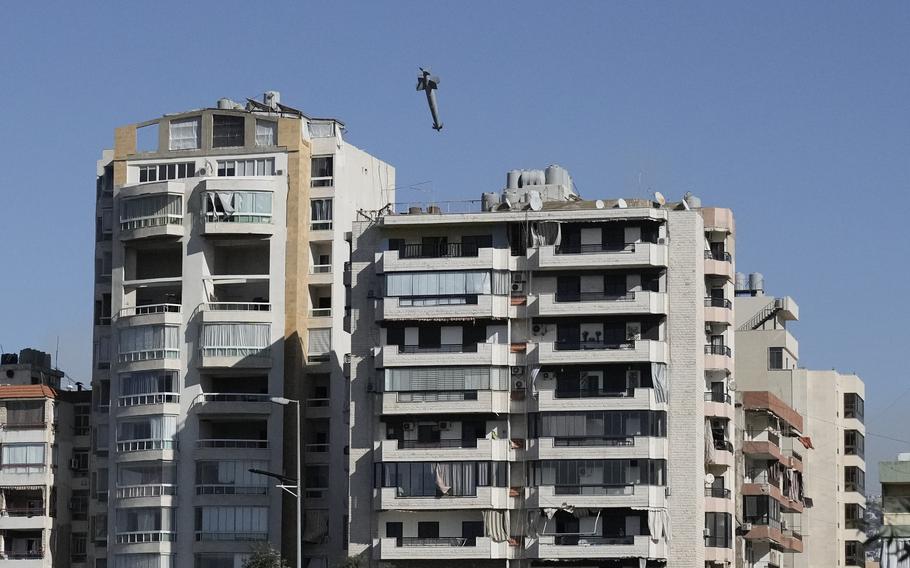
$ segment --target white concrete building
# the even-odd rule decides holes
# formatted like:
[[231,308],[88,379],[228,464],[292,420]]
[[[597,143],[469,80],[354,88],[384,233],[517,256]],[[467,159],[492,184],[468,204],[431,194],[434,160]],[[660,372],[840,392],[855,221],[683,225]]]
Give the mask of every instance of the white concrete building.
[[88,409],[90,400],[88,391],[61,391],[58,386],[64,373],[51,368],[49,355],[28,349],[18,354],[4,354],[0,367],[0,568],[31,568],[84,567],[86,562],[88,481]]
[[788,324],[799,319],[799,307],[791,297],[777,298],[765,295],[762,275],[753,273],[748,280],[742,275],[737,275],[736,322],[736,380],[744,411],[741,454],[744,480],[741,490],[740,519],[750,530],[743,530],[743,567],[773,567],[864,566],[862,521],[865,511],[864,413],[864,385],[859,376],[832,371],[815,371],[799,368],[799,344],[788,328]]
[[698,567],[733,563],[732,400],[729,393],[732,365],[733,220],[729,210],[701,209],[696,199],[667,205],[641,200],[583,201],[574,193],[569,175],[557,166],[546,171],[512,172],[502,198],[492,193],[457,214],[455,203],[387,210],[354,226],[350,281],[352,349],[348,366],[351,386],[350,497],[350,554],[369,566],[542,566],[554,562],[575,566]]
[[[299,428],[304,444],[305,556],[311,566],[326,566],[328,557],[344,555],[347,490],[345,481],[346,392],[340,363],[331,353],[349,350],[340,315],[344,305],[342,269],[349,253],[344,238],[357,208],[377,209],[391,198],[395,170],[343,140],[344,125],[335,119],[316,119],[280,103],[279,93],[267,92],[262,102],[250,100],[244,106],[222,98],[216,107],[184,112],[116,129],[114,151],[105,151],[98,167],[94,389],[95,405],[92,518],[95,568],[237,567],[256,542],[269,542],[296,563],[296,501],[274,487],[275,480],[249,471],[253,468],[297,478],[296,436],[283,434]],[[270,397],[286,397],[301,404],[302,424],[295,424],[295,410],[270,403]]]

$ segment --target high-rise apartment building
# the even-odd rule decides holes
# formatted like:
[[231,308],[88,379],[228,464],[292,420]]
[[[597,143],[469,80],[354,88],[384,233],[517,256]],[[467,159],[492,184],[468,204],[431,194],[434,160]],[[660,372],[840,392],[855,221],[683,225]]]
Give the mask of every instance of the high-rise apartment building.
[[862,521],[865,512],[864,411],[864,384],[856,375],[799,368],[799,345],[787,325],[799,319],[799,309],[793,298],[766,296],[761,274],[737,275],[736,322],[736,389],[740,396],[744,415],[740,459],[742,478],[740,514],[742,525],[744,567],[749,568],[770,565],[802,567],[864,565]]
[[89,391],[64,391],[59,388],[63,373],[51,367],[49,355],[27,348],[18,354],[4,354],[0,366],[0,566],[23,568],[85,567],[87,537]]
[[[274,487],[276,481],[251,469],[303,479],[304,555],[312,567],[326,566],[329,558],[344,556],[347,506],[347,391],[337,354],[350,351],[341,316],[345,304],[342,267],[349,257],[345,237],[358,208],[378,209],[393,199],[394,169],[345,141],[341,121],[314,118],[281,103],[278,93],[268,92],[261,101],[248,100],[244,106],[222,98],[215,107],[178,113],[116,129],[113,150],[105,151],[98,165],[93,390],[94,429],[91,498],[91,551],[95,568],[236,568],[255,543],[269,542],[296,563],[296,500]],[[302,471],[297,472],[296,433],[302,436]],[[291,399],[290,410],[272,402],[273,396]],[[294,404],[300,404],[301,424],[296,424]]]
[[456,203],[386,210],[353,226],[350,282],[352,349],[348,364],[351,393],[350,492],[350,553],[368,566],[548,566],[687,567],[733,565],[733,402],[731,398],[734,224],[730,210],[702,208],[695,197],[673,204],[643,200],[582,201],[564,169],[552,165],[547,171],[510,172],[506,190],[455,214]]

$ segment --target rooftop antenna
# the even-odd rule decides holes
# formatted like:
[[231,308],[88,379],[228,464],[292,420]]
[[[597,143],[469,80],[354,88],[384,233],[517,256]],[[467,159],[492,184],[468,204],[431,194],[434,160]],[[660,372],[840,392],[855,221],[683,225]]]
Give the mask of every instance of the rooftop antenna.
[[430,69],[420,68],[416,90],[419,91],[425,91],[428,103],[433,120],[433,124],[432,128],[437,131],[441,131],[443,125],[439,119],[435,92],[438,88],[440,81],[438,76],[431,75]]

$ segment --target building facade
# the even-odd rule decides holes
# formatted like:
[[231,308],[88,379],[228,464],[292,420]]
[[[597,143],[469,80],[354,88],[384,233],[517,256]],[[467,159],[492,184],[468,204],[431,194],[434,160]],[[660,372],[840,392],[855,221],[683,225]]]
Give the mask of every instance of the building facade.
[[766,296],[760,273],[748,276],[737,275],[736,321],[737,329],[736,388],[743,403],[744,420],[739,457],[742,468],[742,486],[738,520],[750,530],[742,530],[743,566],[864,566],[862,521],[865,513],[864,410],[864,384],[858,376],[830,371],[815,371],[799,368],[799,344],[787,326],[800,318],[798,304],[791,298]]
[[4,354],[0,369],[0,566],[35,568],[85,566],[87,545],[88,455],[88,414],[90,393],[86,391],[61,391],[59,386],[63,373],[51,368],[49,355],[28,349],[18,355]]
[[[215,107],[175,114],[116,129],[114,150],[104,152],[98,165],[94,342],[91,537],[94,568],[238,567],[255,543],[270,543],[296,563],[296,500],[274,487],[276,481],[251,469],[303,479],[306,526],[304,555],[311,566],[327,566],[328,557],[344,555],[346,400],[341,364],[331,353],[349,349],[339,314],[345,307],[341,269],[349,254],[344,237],[358,208],[377,209],[390,200],[395,170],[343,140],[344,125],[335,119],[316,119],[281,103],[278,93],[268,91],[262,101],[248,100],[244,106],[222,98]],[[301,435],[303,471],[297,472],[296,434]],[[273,403],[272,397],[291,399],[291,409]],[[297,425],[293,404],[300,404],[302,423]]]
[[696,199],[670,205],[642,200],[583,201],[575,193],[567,172],[553,165],[545,171],[510,172],[504,195],[487,194],[467,212],[442,214],[454,205],[391,209],[353,226],[350,283],[351,355],[347,364],[351,393],[350,492],[350,551],[365,566],[533,566],[559,562],[567,565],[696,567],[733,564],[733,406],[729,391],[732,364],[733,220],[729,210],[699,208]]
[[898,454],[895,461],[884,461],[879,463],[879,475],[882,491],[881,561],[881,568],[905,568],[910,565],[910,454]]

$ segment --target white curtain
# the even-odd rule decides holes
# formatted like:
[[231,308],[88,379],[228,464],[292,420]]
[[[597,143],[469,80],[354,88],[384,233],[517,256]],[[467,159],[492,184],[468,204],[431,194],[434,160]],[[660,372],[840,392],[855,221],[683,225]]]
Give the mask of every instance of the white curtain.
[[328,534],[328,510],[310,509],[305,511],[304,528],[302,538],[304,542],[311,543],[322,543]]
[[316,123],[310,122],[308,125],[308,130],[311,138],[327,138],[335,136],[334,127],[334,123]]
[[883,538],[881,552],[881,568],[910,568],[910,555],[907,554],[910,549],[910,539],[904,538],[894,538],[890,540],[887,538]]
[[385,370],[385,376],[384,387],[386,392],[407,391],[452,391],[475,390],[505,390],[509,385],[509,369],[502,367],[428,367],[424,368],[416,367],[414,368],[390,368]]
[[218,201],[222,210],[226,215],[230,217],[234,213],[233,198],[233,194],[228,192],[217,192]]
[[706,464],[715,463],[716,458],[716,454],[710,420],[705,418],[704,431],[704,460]]
[[670,515],[668,509],[652,509],[648,511],[648,526],[652,541],[656,543],[663,539],[668,545],[671,541],[670,522]]
[[119,486],[154,485],[163,484],[173,484],[176,480],[176,464],[172,462],[160,462],[151,465],[135,464],[120,464],[117,471],[118,477],[117,482]]
[[323,355],[331,352],[331,328],[317,328],[308,330],[308,355]]
[[[386,275],[386,296],[429,296],[452,295],[485,294],[493,294],[492,277],[490,271],[453,271],[447,272],[391,273]],[[501,278],[497,278],[497,285],[501,284]]]
[[121,375],[121,396],[126,396],[161,393],[171,393],[178,392],[176,385],[176,373],[159,371],[148,371]]
[[45,444],[4,444],[1,449],[0,458],[4,466],[15,465],[40,465],[45,463]]
[[118,532],[163,531],[172,531],[175,529],[174,518],[174,509],[168,508],[140,508],[118,509],[116,528]]
[[659,403],[667,403],[668,399],[667,368],[666,364],[660,363],[651,363],[652,380],[655,391],[655,400]]
[[115,568],[174,568],[173,556],[168,554],[146,553],[141,553],[137,554],[119,554],[115,555]]
[[201,525],[198,529],[205,533],[230,533],[261,534],[264,538],[268,532],[268,507],[235,506],[231,507],[219,506],[215,507],[201,507]]
[[202,334],[202,348],[209,350],[213,350],[215,355],[230,356],[240,356],[257,354],[268,348],[270,343],[270,324],[238,323],[216,323],[214,324],[204,324]]
[[199,148],[199,117],[188,119],[171,121],[169,131],[169,150],[195,149]]
[[333,221],[333,199],[313,199],[311,202],[311,221]]
[[166,350],[179,350],[179,328],[175,326],[167,326],[147,325],[124,328],[120,330],[119,341],[119,353],[123,354],[143,351]]
[[255,140],[257,146],[272,146],[276,145],[277,134],[277,122],[261,120],[256,120]]
[[138,219],[144,219],[160,217],[166,217],[170,215],[182,215],[182,196],[166,194],[135,198],[122,201],[120,207],[120,222],[123,223]]
[[173,440],[176,435],[177,416],[153,416],[141,420],[129,421],[122,421],[117,423],[117,441],[144,440]]
[[509,540],[510,536],[510,512],[501,510],[483,510],[482,513],[485,530],[485,536],[489,537],[493,542],[504,542]]

